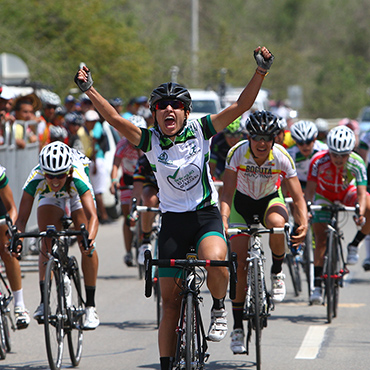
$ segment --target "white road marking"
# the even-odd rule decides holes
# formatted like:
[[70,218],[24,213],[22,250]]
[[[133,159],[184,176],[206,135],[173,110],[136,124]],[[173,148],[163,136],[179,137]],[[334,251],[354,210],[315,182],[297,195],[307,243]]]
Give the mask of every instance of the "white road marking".
[[315,359],[319,352],[327,327],[323,326],[310,326],[307,332],[299,350],[295,358],[296,359]]

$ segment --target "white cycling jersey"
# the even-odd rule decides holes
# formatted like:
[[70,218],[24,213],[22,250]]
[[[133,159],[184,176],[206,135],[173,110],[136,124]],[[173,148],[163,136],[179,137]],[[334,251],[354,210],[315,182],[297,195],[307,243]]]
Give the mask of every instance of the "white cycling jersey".
[[290,178],[297,175],[294,163],[292,159],[284,147],[275,143],[266,160],[260,167],[255,161],[251,152],[248,140],[243,140],[230,149],[227,156],[225,168],[237,172],[237,185],[236,189],[240,192],[256,200],[263,198],[276,192],[281,187],[281,177],[286,178]]
[[158,195],[160,202],[160,208],[162,212],[175,212],[179,213],[197,210],[212,205],[216,205],[218,201],[218,194],[214,186],[211,176],[208,164],[210,155],[210,143],[209,139],[216,134],[209,115],[197,120],[188,121],[181,133],[176,136],[175,143],[168,138],[163,136],[157,128],[146,129],[142,128],[142,137],[138,148],[144,151],[150,163],[158,183],[159,191]]
[[287,149],[288,152],[292,158],[296,166],[297,176],[300,181],[307,182],[307,178],[311,159],[316,153],[323,150],[327,150],[328,148],[326,144],[318,140],[314,142],[313,150],[310,156],[306,158],[300,151],[297,145],[295,145]]

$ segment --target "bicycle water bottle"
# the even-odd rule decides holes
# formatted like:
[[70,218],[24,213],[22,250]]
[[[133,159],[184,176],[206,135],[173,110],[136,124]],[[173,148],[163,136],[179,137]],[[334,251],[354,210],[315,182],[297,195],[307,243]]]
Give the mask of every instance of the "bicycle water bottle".
[[72,294],[71,281],[67,274],[65,274],[64,277],[64,289],[66,300],[66,306],[69,307],[72,305]]

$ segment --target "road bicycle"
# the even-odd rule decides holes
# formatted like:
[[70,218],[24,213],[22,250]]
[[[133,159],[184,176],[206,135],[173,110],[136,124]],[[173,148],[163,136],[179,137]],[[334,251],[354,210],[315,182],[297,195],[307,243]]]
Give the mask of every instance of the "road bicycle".
[[[137,201],[135,197],[132,200],[132,205],[131,214],[146,212],[153,212],[157,214],[152,225],[151,242],[153,252],[152,255],[154,259],[158,259],[158,238],[161,226],[161,216],[160,209],[156,207],[143,206],[137,205]],[[154,295],[155,300],[156,304],[156,311],[157,329],[159,326],[162,314],[162,302],[160,288],[158,272],[157,266],[153,266],[152,271],[152,279]],[[144,270],[144,264],[142,266],[143,270]]]
[[[322,211],[330,213],[330,222],[328,223],[327,236],[327,243],[325,252],[322,278],[324,282],[325,290],[324,296],[326,301],[327,315],[327,319],[328,323],[331,323],[333,318],[337,317],[339,297],[339,288],[343,287],[343,278],[349,271],[343,255],[342,241],[344,237],[338,221],[339,213],[351,212],[355,212],[355,217],[359,217],[359,206],[357,203],[355,207],[345,206],[336,201],[330,205],[313,205],[308,201],[308,211]],[[347,221],[346,219],[343,224]]]
[[251,340],[253,330],[255,333],[256,366],[260,370],[262,361],[261,348],[261,339],[262,329],[267,327],[267,320],[272,310],[274,310],[274,306],[271,295],[268,290],[266,283],[265,264],[266,258],[264,254],[263,246],[261,238],[262,234],[285,234],[285,241],[289,240],[289,235],[290,227],[288,223],[284,227],[278,228],[277,227],[268,229],[260,226],[260,222],[258,216],[253,216],[253,223],[249,226],[242,224],[231,224],[228,230],[228,235],[245,235],[249,236],[248,248],[249,252],[247,259],[247,270],[246,295],[243,319],[247,321],[248,326],[248,330],[246,338],[246,351],[249,355],[249,343]]
[[35,232],[27,232],[21,233],[17,232],[16,226],[11,226],[11,239],[10,252],[20,253],[22,247],[21,242],[21,238],[40,238],[39,244],[43,238],[51,238],[51,249],[46,267],[44,293],[43,291],[44,312],[43,316],[39,319],[39,324],[44,324],[44,330],[46,349],[49,365],[51,370],[59,370],[62,364],[64,341],[64,337],[67,336],[69,352],[70,358],[73,366],[78,366],[80,362],[82,354],[83,334],[83,317],[85,313],[85,303],[82,297],[81,280],[81,276],[77,259],[73,256],[68,255],[71,238],[77,236],[82,236],[83,247],[88,250],[88,231],[82,223],[80,230],[69,230],[68,228],[71,224],[71,220],[66,217],[63,221],[63,230],[57,231],[54,225],[47,226],[47,231]]
[[[302,291],[302,282],[301,273],[303,273],[306,279],[308,296],[310,299],[314,285],[314,266],[313,237],[311,225],[309,223],[308,231],[305,238],[305,241],[297,247],[293,247],[289,241],[285,261],[287,263],[292,282],[295,295],[297,298]],[[291,211],[290,213],[289,222],[294,233],[294,221]],[[291,204],[293,199],[288,196],[285,200],[286,204]],[[287,210],[291,210],[289,206]]]
[[[205,281],[205,270],[200,267],[209,266],[224,266],[229,268],[230,274],[230,289],[229,294],[231,299],[235,299],[236,271],[237,265],[235,253],[231,254],[230,261],[202,260],[198,260],[194,249],[192,248],[185,259],[173,259],[171,260],[153,259],[149,250],[145,251],[145,296],[150,298],[152,291],[152,266],[165,267],[176,267],[180,268],[179,273],[175,278],[176,283],[180,284],[182,301],[181,302],[180,318],[177,329],[177,340],[174,367],[177,370],[183,369],[187,370],[196,369],[204,369],[204,366],[209,357],[207,339],[199,306],[203,299],[200,295],[201,288]],[[176,282],[179,277],[182,283]]]

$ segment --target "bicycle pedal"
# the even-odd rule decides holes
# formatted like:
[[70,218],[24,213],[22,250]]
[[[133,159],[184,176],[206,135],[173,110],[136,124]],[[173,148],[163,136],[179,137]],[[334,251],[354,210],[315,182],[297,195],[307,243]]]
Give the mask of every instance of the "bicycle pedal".
[[44,317],[43,316],[36,319],[36,320],[39,325],[44,324]]
[[16,324],[16,328],[19,330],[26,329],[29,325],[30,324],[25,321],[26,320],[20,321],[18,320]]

